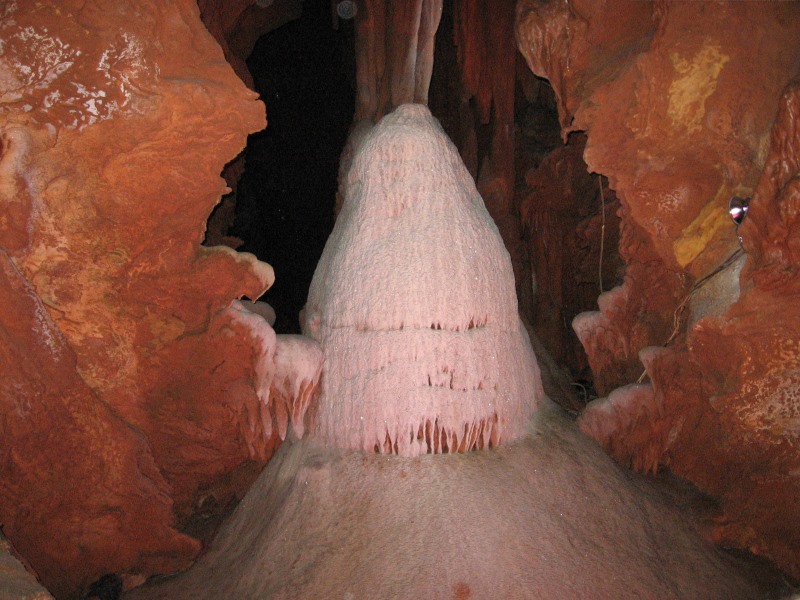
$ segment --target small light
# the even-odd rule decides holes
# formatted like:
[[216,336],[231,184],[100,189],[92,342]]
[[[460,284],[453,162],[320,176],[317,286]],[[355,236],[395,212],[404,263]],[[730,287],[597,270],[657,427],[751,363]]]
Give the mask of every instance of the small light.
[[733,221],[737,227],[743,222],[748,211],[750,198],[743,198],[736,196],[732,196],[729,202],[729,213]]
[[340,18],[347,20],[353,19],[357,13],[357,6],[355,2],[351,0],[343,0],[337,4],[337,13]]

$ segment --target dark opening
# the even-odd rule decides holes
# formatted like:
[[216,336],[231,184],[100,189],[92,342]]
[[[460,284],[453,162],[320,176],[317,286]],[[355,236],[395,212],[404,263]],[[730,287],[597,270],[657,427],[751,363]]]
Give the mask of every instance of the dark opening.
[[230,234],[245,241],[238,251],[251,252],[274,268],[276,276],[275,284],[262,298],[276,310],[275,330],[279,333],[299,333],[298,314],[305,303],[311,278],[333,224],[333,210],[337,185],[338,162],[354,113],[354,58],[352,21],[341,20],[337,31],[331,25],[330,3],[323,0],[305,0],[302,17],[261,37],[247,62],[258,92],[267,107],[268,127],[263,131],[250,136],[246,151],[246,166],[237,191],[235,222]]

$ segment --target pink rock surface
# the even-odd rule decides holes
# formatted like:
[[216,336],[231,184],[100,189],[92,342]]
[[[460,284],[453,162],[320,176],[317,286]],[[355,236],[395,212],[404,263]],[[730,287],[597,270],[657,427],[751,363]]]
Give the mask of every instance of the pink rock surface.
[[344,204],[311,283],[305,314],[305,333],[321,342],[325,365],[313,433],[326,445],[405,455],[460,451],[493,446],[519,438],[538,399],[543,395],[539,371],[525,331],[518,316],[511,263],[498,232],[456,150],[424,105],[412,104],[400,106],[366,134],[355,153],[347,178]]
[[514,205],[515,185],[515,80],[517,51],[514,38],[514,0],[455,0],[443,9],[449,14],[442,22],[437,37],[436,68],[431,85],[431,108],[458,149],[469,171],[473,176],[489,213],[496,223],[511,258],[517,284],[517,294],[524,311],[530,307],[530,277],[519,216]]

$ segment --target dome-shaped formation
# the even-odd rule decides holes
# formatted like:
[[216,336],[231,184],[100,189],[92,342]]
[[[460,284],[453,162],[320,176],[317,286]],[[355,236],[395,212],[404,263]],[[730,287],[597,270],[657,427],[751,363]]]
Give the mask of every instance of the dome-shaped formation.
[[322,344],[325,362],[314,431],[326,444],[403,455],[463,451],[495,445],[522,436],[537,399],[543,395],[538,367],[518,314],[511,261],[499,234],[453,144],[424,105],[402,105],[368,132],[358,147],[346,181],[343,207],[311,283],[304,330]]

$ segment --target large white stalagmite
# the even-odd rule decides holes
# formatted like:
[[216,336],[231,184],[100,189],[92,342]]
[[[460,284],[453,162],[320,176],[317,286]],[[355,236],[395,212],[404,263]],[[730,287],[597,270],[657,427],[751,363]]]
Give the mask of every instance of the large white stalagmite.
[[[454,149],[424,106],[402,106],[371,130],[357,150],[346,186],[346,202],[314,278],[305,319],[305,330],[321,342],[321,353],[310,339],[293,339],[280,361],[280,343],[275,355],[276,370],[307,375],[294,380],[313,380],[320,355],[324,355],[322,394],[310,435],[282,446],[197,564],[186,573],[133,590],[128,600],[256,600],[465,598],[554,599],[568,598],[751,599],[765,597],[738,568],[698,536],[678,509],[668,506],[647,481],[623,472],[544,398],[535,359],[517,318],[511,265],[497,233]],[[454,452],[491,443],[499,448],[444,456],[406,456],[412,454]]]
[[500,236],[457,151],[426,106],[407,103],[382,119],[359,143],[344,184],[344,204],[314,276],[305,313],[304,332],[320,342],[324,355],[324,372],[313,432],[324,445],[403,455],[455,452],[495,446],[521,437],[543,391],[538,366],[518,313],[511,261]]

